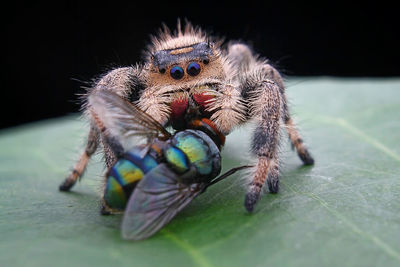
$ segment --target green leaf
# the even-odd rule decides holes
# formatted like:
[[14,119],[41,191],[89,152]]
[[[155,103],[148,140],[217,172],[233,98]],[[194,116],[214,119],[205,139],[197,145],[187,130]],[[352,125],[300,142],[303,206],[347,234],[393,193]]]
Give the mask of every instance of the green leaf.
[[[59,193],[58,187],[80,152],[88,126],[75,116],[41,122],[4,130],[0,134],[0,266],[142,266],[400,266],[400,79],[289,79],[288,94],[294,117],[316,161],[314,167],[304,167],[286,142],[287,136],[282,134],[281,157],[281,191],[275,195],[265,193],[253,214],[247,214],[243,206],[246,180],[244,174],[235,175],[219,183],[196,199],[168,225],[150,239],[139,242],[128,242],[120,239],[121,216],[100,216],[99,206],[104,168],[99,155],[93,160],[83,180],[69,193]],[[252,125],[248,125],[228,136],[223,155],[223,170],[250,162],[254,159],[247,153]]]

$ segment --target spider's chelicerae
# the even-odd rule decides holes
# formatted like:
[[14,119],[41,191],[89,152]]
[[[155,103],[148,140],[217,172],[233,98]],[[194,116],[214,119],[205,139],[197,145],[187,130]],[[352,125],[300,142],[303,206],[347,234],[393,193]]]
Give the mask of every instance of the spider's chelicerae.
[[[280,128],[285,126],[291,142],[304,164],[309,165],[315,163],[302,140],[289,113],[283,80],[278,71],[265,60],[252,53],[248,46],[242,43],[231,43],[222,47],[221,42],[209,36],[201,30],[187,23],[183,30],[179,24],[176,32],[172,32],[164,27],[157,36],[153,36],[151,43],[146,50],[144,63],[133,66],[113,69],[96,82],[88,95],[98,90],[109,90],[132,102],[163,125],[170,125],[176,129],[183,129],[189,116],[209,117],[224,135],[228,135],[234,128],[250,120],[256,121],[256,127],[252,135],[251,152],[258,160],[251,175],[245,200],[245,207],[250,213],[259,199],[266,180],[271,193],[277,193],[279,188],[278,148]],[[88,100],[84,105],[91,124],[86,147],[71,173],[61,185],[59,190],[68,191],[82,175],[90,158],[102,142],[107,167],[112,166],[116,160],[115,151],[121,150],[109,135],[107,129],[99,127],[98,119],[91,115],[90,109],[93,108]]]

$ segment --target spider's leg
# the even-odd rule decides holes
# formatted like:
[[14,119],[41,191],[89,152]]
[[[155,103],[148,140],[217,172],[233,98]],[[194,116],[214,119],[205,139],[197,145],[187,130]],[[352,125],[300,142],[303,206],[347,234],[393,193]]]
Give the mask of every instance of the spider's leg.
[[[80,177],[82,176],[91,157],[97,149],[100,140],[102,141],[105,155],[106,166],[110,166],[115,162],[116,158],[112,150],[116,150],[117,148],[112,149],[109,145],[113,146],[113,141],[108,137],[104,137],[102,132],[89,110],[90,110],[88,103],[84,104],[86,114],[90,121],[90,128],[85,149],[74,166],[72,171],[59,187],[59,191],[69,191]],[[118,68],[111,71],[101,78],[88,93],[88,95],[97,90],[106,88],[108,90],[115,92],[121,96],[132,100],[133,101],[139,99],[139,91],[143,89],[143,87],[140,81],[140,69],[136,67],[128,67],[124,68]]]
[[277,83],[281,94],[282,102],[282,118],[285,124],[286,129],[288,133],[290,141],[293,146],[297,151],[298,155],[305,165],[310,165],[314,164],[314,160],[310,154],[307,148],[303,142],[303,140],[296,127],[294,122],[290,115],[289,108],[285,92],[285,88],[281,77],[278,71],[269,64],[264,64],[263,69],[267,77]]
[[258,59],[247,45],[240,43],[235,43],[228,46],[228,58],[238,72],[237,79],[239,83],[240,91],[247,108],[247,119],[255,119],[257,124],[256,128],[253,134],[251,151],[257,157],[258,161],[253,172],[247,195],[245,199],[245,206],[248,211],[252,211],[259,198],[266,180],[267,180],[270,192],[276,193],[279,189],[279,175],[278,152],[279,134],[281,123],[281,119],[287,108],[286,100],[284,94],[283,80],[277,71],[265,61]]
[[279,143],[279,135],[281,124],[282,100],[279,88],[273,81],[267,80],[263,80],[254,85],[257,85],[249,90],[245,96],[248,101],[250,114],[256,121],[257,125],[253,134],[251,146],[251,151],[257,158],[257,162],[249,187],[245,200],[245,207],[249,212],[253,211],[255,205],[259,199],[266,180],[268,180],[268,185],[271,192],[276,193],[279,189],[278,147]]
[[[107,168],[109,170],[124,153],[124,149],[121,144],[117,137],[113,136],[104,124],[102,118],[97,115],[95,106],[92,106],[91,109],[92,116],[95,122],[97,127],[100,131],[101,135],[101,140],[103,145],[104,153],[104,157]],[[106,204],[104,200],[104,196],[102,196],[101,206],[100,210],[100,214],[105,215],[115,214],[116,212],[109,208]],[[104,195],[104,190],[102,190],[102,191]]]
[[74,166],[72,171],[59,187],[59,191],[69,191],[76,182],[83,174],[85,170],[90,158],[97,149],[99,141],[99,135],[98,130],[95,125],[91,125],[88,136],[86,146],[83,152],[78,160]]
[[311,156],[300,135],[292,119],[288,116],[284,119],[284,120],[289,136],[289,138],[292,144],[296,149],[298,155],[305,165],[312,165],[314,164],[314,160],[312,156]]
[[289,133],[290,140],[296,149],[299,156],[305,164],[313,164],[314,161],[303,143],[301,138],[290,116],[282,77],[276,69],[271,66],[268,62],[253,55],[249,47],[243,44],[238,43],[229,45],[228,50],[228,57],[233,66],[237,71],[236,79],[239,84],[239,90],[247,108],[246,115],[246,119],[255,119],[257,125],[253,134],[251,151],[256,156],[258,161],[254,170],[245,200],[245,207],[251,213],[260,196],[266,180],[271,193],[277,193],[279,189],[279,173],[278,150],[280,129],[283,121]]
[[96,112],[96,106],[91,106],[90,110],[93,119],[96,125],[100,132],[101,140],[103,145],[105,161],[107,168],[109,168],[113,166],[119,157],[123,156],[124,150],[121,143],[117,137],[112,135],[105,125],[105,120],[98,115],[99,113]]

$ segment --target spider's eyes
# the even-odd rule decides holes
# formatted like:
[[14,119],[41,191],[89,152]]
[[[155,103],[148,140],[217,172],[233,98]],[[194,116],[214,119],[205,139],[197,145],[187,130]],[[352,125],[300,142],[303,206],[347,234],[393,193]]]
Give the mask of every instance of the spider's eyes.
[[177,80],[182,78],[184,75],[184,71],[182,67],[178,66],[175,66],[171,68],[170,73],[170,74],[172,78]]
[[[199,63],[195,62],[191,62],[187,67],[186,72],[191,76],[195,76],[199,74],[201,70],[201,67]],[[175,66],[170,69],[170,74],[172,78],[178,80],[184,77],[185,73],[183,68],[179,66]],[[165,71],[165,69],[160,69],[160,73],[164,73]]]
[[193,62],[189,64],[187,68],[187,73],[191,76],[195,76],[199,74],[201,69],[200,65],[196,62]]

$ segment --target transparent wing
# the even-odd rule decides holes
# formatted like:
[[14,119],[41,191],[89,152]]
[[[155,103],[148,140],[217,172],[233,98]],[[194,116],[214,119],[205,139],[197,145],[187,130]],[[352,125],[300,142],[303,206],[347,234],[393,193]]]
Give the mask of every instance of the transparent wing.
[[151,139],[156,137],[162,140],[165,140],[171,137],[171,134],[158,122],[134,104],[129,102],[121,97],[117,94],[106,90],[99,90],[90,94],[89,101],[90,111],[94,112],[108,130],[115,136],[127,138],[134,136],[143,136]]
[[205,184],[195,184],[187,185],[179,183],[177,174],[172,171],[164,164],[160,164],[148,173],[139,183],[132,194],[126,208],[122,224],[122,238],[130,240],[141,240],[149,237],[158,231],[172,219],[198,195],[202,192],[206,186]]

